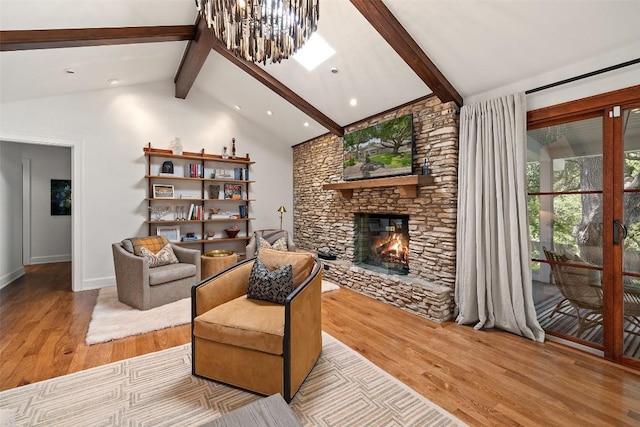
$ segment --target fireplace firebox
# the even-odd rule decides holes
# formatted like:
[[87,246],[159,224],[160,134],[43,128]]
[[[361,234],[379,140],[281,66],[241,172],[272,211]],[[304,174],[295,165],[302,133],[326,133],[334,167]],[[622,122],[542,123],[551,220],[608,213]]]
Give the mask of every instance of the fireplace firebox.
[[409,242],[408,215],[392,214],[377,214],[357,213],[354,218],[355,244],[354,262],[361,267],[386,274],[405,275],[409,274]]

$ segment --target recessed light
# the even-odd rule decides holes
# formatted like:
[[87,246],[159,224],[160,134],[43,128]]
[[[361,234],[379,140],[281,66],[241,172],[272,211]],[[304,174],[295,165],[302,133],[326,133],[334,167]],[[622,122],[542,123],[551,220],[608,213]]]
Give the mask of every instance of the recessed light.
[[64,73],[71,75],[75,74],[76,73],[74,69],[70,68],[68,68],[64,70]]
[[306,127],[309,127],[309,122],[304,122],[304,124],[302,124]]
[[335,67],[333,67],[330,69],[331,73],[336,74],[340,71]]
[[117,79],[109,79],[108,82],[110,85],[117,85],[119,82],[119,80]]
[[237,110],[241,110],[241,106],[237,105],[236,105],[233,107]]
[[350,101],[350,105],[352,106],[356,106],[357,104],[357,99],[353,98]]
[[273,114],[274,113],[270,110],[268,110],[267,113],[267,115],[272,116]]

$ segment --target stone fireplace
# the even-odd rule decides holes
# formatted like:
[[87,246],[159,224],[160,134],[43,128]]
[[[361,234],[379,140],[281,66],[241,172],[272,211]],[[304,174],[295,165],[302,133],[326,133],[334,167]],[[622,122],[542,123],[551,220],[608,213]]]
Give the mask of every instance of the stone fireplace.
[[[429,96],[394,110],[347,127],[346,132],[364,128],[409,113],[413,113],[414,149],[414,175],[427,156],[432,170],[432,178],[427,181],[416,179],[415,186],[376,185],[377,181],[371,180],[366,184],[351,180],[348,188],[335,189],[326,185],[343,184],[343,139],[329,133],[293,147],[294,177],[294,239],[298,247],[305,250],[327,252],[337,255],[335,260],[322,260],[325,266],[324,277],[334,282],[421,316],[438,321],[452,319],[455,281],[458,141],[458,119],[455,103],[441,103],[436,96]],[[369,237],[355,236],[363,229],[369,229]],[[374,268],[364,258],[372,259],[372,251],[380,256],[373,260]],[[395,240],[394,235],[401,234],[400,243]]]
[[372,271],[394,275],[407,275],[409,271],[409,244],[410,238],[408,224],[409,216],[400,214],[380,214],[356,213],[354,219],[355,242],[354,253],[354,264]]

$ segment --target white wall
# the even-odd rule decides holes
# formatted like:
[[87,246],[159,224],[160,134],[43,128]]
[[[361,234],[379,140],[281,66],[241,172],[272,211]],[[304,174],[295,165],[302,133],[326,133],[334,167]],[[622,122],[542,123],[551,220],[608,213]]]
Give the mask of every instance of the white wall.
[[[527,110],[532,110],[575,100],[633,86],[640,84],[640,63],[630,66],[545,90],[527,95]],[[578,63],[524,80],[500,87],[487,92],[465,97],[464,102],[468,105],[517,92],[522,92],[555,82],[574,77],[628,61],[637,58],[640,51],[640,40],[634,44],[615,50],[610,51]],[[544,57],[538,59],[544,62]]]
[[[30,216],[25,215],[25,219],[30,217],[30,226],[29,241],[26,247],[30,250],[23,261],[25,265],[55,262],[70,261],[72,244],[71,239],[71,216],[50,215],[50,187],[52,179],[71,180],[71,149],[67,147],[60,147],[44,145],[22,144],[22,159],[28,159],[30,166]],[[29,223],[23,226],[28,227]]]
[[0,140],[0,231],[1,235],[0,242],[0,289],[25,274],[22,262],[22,169],[20,144]]
[[[251,203],[252,228],[256,229],[279,226],[279,215],[275,210],[283,203],[292,213],[292,157],[291,148],[278,142],[274,136],[266,133],[234,112],[196,90],[192,90],[186,100],[175,99],[173,83],[167,82],[139,86],[123,87],[87,93],[2,104],[2,115],[0,119],[0,135],[28,135],[31,140],[41,137],[45,139],[57,138],[81,141],[81,154],[74,157],[73,162],[81,162],[80,177],[82,188],[79,193],[74,192],[74,205],[80,212],[79,236],[74,236],[74,243],[82,247],[81,289],[89,289],[114,284],[114,278],[111,243],[133,235],[143,235],[148,232],[144,222],[147,216],[145,171],[146,165],[143,148],[150,141],[153,147],[168,148],[170,140],[177,136],[181,137],[185,151],[198,151],[203,148],[208,152],[217,153],[235,137],[238,153],[242,155],[248,152],[256,164],[252,165],[251,178],[257,180],[250,189],[257,202]],[[285,228],[292,230],[291,216],[285,215]]]

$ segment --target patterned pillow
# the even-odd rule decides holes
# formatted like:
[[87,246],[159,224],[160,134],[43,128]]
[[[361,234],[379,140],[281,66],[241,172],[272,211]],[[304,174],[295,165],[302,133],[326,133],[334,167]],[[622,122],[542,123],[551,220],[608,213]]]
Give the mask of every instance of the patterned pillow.
[[150,268],[166,265],[180,263],[176,256],[170,244],[166,244],[161,250],[154,254],[153,252],[145,247],[140,247],[140,252],[142,257],[147,259],[149,263]]
[[136,255],[141,256],[140,250],[143,246],[152,252],[152,253],[156,253],[166,246],[168,242],[164,236],[148,236],[144,237],[137,237],[126,239],[122,241],[123,247],[126,250]]
[[258,237],[258,253],[260,248],[268,248],[281,251],[287,251],[288,249],[287,241],[285,237],[278,238],[272,245],[265,239],[261,237]]
[[248,298],[270,301],[279,304],[284,304],[286,297],[294,291],[293,283],[292,266],[287,265],[270,272],[266,266],[258,259],[256,259],[252,268],[249,280],[247,295]]

